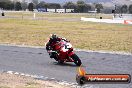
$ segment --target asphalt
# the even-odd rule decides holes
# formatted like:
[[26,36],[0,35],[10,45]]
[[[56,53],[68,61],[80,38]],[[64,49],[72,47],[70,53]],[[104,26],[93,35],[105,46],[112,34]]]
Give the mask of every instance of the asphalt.
[[[77,66],[73,63],[66,63],[62,65],[58,64],[54,59],[50,59],[47,52],[46,52],[45,48],[28,48],[24,47],[10,46],[0,45],[0,72],[5,71],[12,71],[25,73],[35,75],[39,75],[51,78],[54,78],[58,80],[64,80],[70,82],[76,83],[75,77],[77,72]],[[76,51],[76,53],[80,58],[82,60],[83,66],[88,74],[128,74],[132,75],[132,55],[113,54],[108,53],[90,52],[80,51]],[[87,87],[92,88],[132,88],[132,82],[128,84],[88,84]]]

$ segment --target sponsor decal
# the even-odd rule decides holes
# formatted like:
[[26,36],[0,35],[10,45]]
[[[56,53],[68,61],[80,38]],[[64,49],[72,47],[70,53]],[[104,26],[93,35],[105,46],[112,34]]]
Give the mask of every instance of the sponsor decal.
[[122,84],[126,83],[130,83],[131,79],[131,76],[128,74],[87,74],[85,70],[81,67],[79,67],[78,70],[78,72],[76,76],[76,80],[78,84],[93,83],[124,83]]

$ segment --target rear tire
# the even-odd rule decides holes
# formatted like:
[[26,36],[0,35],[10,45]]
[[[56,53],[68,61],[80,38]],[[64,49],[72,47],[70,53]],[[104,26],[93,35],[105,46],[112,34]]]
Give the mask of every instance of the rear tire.
[[76,80],[79,85],[81,85],[85,84],[86,81],[85,77],[81,76],[76,76]]
[[74,61],[74,63],[78,66],[80,66],[82,63],[78,56],[75,54],[74,53],[71,57]]

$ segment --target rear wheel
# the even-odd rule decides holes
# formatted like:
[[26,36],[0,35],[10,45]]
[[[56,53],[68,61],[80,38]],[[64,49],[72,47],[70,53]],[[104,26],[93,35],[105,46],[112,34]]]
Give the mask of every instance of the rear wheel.
[[80,59],[79,58],[76,54],[74,54],[70,57],[74,60],[74,63],[78,66],[80,66],[82,64]]
[[81,85],[85,84],[86,81],[85,77],[81,76],[76,76],[76,80],[79,85]]

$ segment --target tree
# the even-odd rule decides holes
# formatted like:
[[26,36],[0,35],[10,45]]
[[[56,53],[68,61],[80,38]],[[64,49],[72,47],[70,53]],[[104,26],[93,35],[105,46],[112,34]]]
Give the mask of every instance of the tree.
[[13,3],[9,0],[0,0],[0,8],[7,9],[7,10],[11,10],[12,8]]
[[53,9],[60,9],[61,7],[61,5],[57,3],[47,3],[48,7],[48,8]]
[[33,3],[29,3],[28,7],[29,11],[33,11],[34,7],[34,4]]
[[43,1],[42,1],[38,4],[37,4],[36,8],[47,8],[47,4]]
[[129,13],[132,14],[132,4],[130,5],[129,6]]
[[63,8],[70,9],[75,9],[76,7],[76,5],[72,2],[66,2],[63,6]]
[[39,4],[38,3],[38,0],[32,0],[35,5]]
[[127,13],[128,9],[127,5],[123,5],[121,8],[121,13]]
[[85,4],[84,12],[87,12],[92,9],[91,5],[87,4]]
[[123,6],[119,5],[116,5],[116,13],[121,13],[121,7]]
[[77,1],[77,8],[78,12],[81,12],[79,13],[83,12],[83,9],[85,5],[83,4],[85,4],[84,1]]
[[17,11],[22,10],[21,3],[20,2],[16,2],[15,7],[16,12]]
[[7,4],[9,4],[8,7],[9,5],[9,10],[13,10],[14,8],[14,3],[12,2]]
[[26,10],[28,7],[27,3],[26,2],[22,2],[21,4],[22,8],[22,10]]
[[5,2],[4,9],[9,10],[15,9],[14,8],[14,3],[10,2],[6,3]]
[[0,0],[0,2],[10,2],[10,0]]
[[91,6],[87,4],[83,1],[82,0],[80,1],[81,0],[77,1],[77,9],[74,11],[82,13],[83,12],[88,12],[89,9],[90,11],[91,7]]
[[97,13],[100,13],[101,9],[103,9],[103,5],[101,4],[95,4],[95,8],[97,9]]

